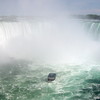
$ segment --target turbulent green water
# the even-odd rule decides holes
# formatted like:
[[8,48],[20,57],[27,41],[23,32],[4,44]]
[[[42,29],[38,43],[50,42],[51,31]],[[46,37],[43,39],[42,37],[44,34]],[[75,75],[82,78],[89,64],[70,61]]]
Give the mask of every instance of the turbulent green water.
[[[0,100],[94,100],[93,98],[98,96],[99,94],[100,96],[100,86],[98,89],[97,84],[100,84],[100,69],[97,68],[100,66],[96,66],[80,65],[82,66],[76,65],[62,65],[64,64],[58,65],[40,64],[36,64],[30,63],[23,61],[14,61],[6,64],[2,64],[0,67]],[[46,80],[49,72],[55,72],[57,75],[56,80],[52,82],[47,82]]]

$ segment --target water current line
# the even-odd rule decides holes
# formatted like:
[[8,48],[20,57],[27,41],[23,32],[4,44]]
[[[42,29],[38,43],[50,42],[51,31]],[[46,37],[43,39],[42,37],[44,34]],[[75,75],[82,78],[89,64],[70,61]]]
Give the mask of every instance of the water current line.
[[92,24],[89,29],[89,31],[90,33],[92,29],[95,24],[96,23],[92,23]]

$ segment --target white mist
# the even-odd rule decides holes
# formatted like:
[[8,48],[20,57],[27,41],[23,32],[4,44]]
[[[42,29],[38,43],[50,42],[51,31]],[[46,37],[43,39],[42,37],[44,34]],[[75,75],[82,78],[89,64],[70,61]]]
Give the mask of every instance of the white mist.
[[87,36],[86,32],[83,30],[80,23],[78,23],[78,20],[72,19],[65,17],[56,17],[58,18],[54,18],[42,19],[43,18],[36,19],[30,20],[32,21],[26,20],[21,20],[17,22],[7,22],[3,23],[1,22],[0,24],[3,24],[3,27],[0,27],[1,32],[4,39],[0,39],[3,40],[2,45],[4,45],[4,51],[11,57],[13,57],[19,59],[36,60],[43,61],[49,63],[61,63],[80,64],[88,62],[91,62],[92,57],[94,56],[98,49],[99,48],[98,43],[92,40],[88,37]]

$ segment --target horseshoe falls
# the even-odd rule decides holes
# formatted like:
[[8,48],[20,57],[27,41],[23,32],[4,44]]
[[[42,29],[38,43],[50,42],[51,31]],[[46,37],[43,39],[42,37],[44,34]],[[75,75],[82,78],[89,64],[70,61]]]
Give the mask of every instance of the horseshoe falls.
[[[0,21],[0,100],[99,100],[100,94],[100,38],[100,21],[90,20],[86,20],[70,19],[65,17],[63,18],[51,18],[19,17],[12,18],[11,16],[7,18],[1,18]],[[48,74],[53,72],[57,74],[56,80],[52,82],[47,82],[47,78]]]

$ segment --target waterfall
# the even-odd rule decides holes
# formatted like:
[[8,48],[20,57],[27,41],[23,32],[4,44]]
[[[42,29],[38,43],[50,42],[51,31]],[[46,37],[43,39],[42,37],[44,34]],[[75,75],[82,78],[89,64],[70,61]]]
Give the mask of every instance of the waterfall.
[[[94,41],[89,38],[86,34],[86,31],[81,27],[80,23],[77,23],[77,20],[71,19],[72,20],[64,19],[34,19],[34,18],[30,20],[23,19],[15,21],[1,21],[0,24],[0,44],[3,48],[3,52],[4,50],[9,56],[17,58],[34,59],[40,59],[50,61],[66,63],[78,63],[83,62],[87,60],[92,58],[92,54],[94,54],[98,47],[98,44]],[[95,35],[99,30],[99,23],[93,23],[95,22],[90,23],[89,21],[87,22],[83,22],[89,27],[88,32],[89,32],[93,31]]]
[[98,40],[99,40],[100,36],[100,21],[93,21],[89,20],[87,21],[83,21],[82,25],[83,23],[84,25],[85,31],[86,29],[89,35],[90,36],[95,39]]
[[[99,41],[95,41],[87,35],[91,35],[94,39],[94,34],[98,35],[99,33],[100,28],[100,24],[94,22],[88,21],[82,22],[80,25],[80,20],[78,24],[76,20],[63,19],[65,20],[56,19],[58,20],[48,20],[34,19],[33,20],[29,20],[7,21],[1,21],[0,23],[0,79],[0,95],[1,100],[57,100],[89,100],[98,96],[99,91],[100,75],[100,45]],[[57,74],[57,79],[53,82],[49,82],[49,84],[46,80],[50,72],[53,72]],[[9,57],[13,57],[12,58],[9,62],[5,63],[5,61],[9,61]],[[8,59],[5,59],[4,55],[8,57]],[[4,64],[1,64],[2,61],[3,62],[4,60]],[[31,59],[32,63],[29,63]],[[83,25],[85,27],[80,27]]]

